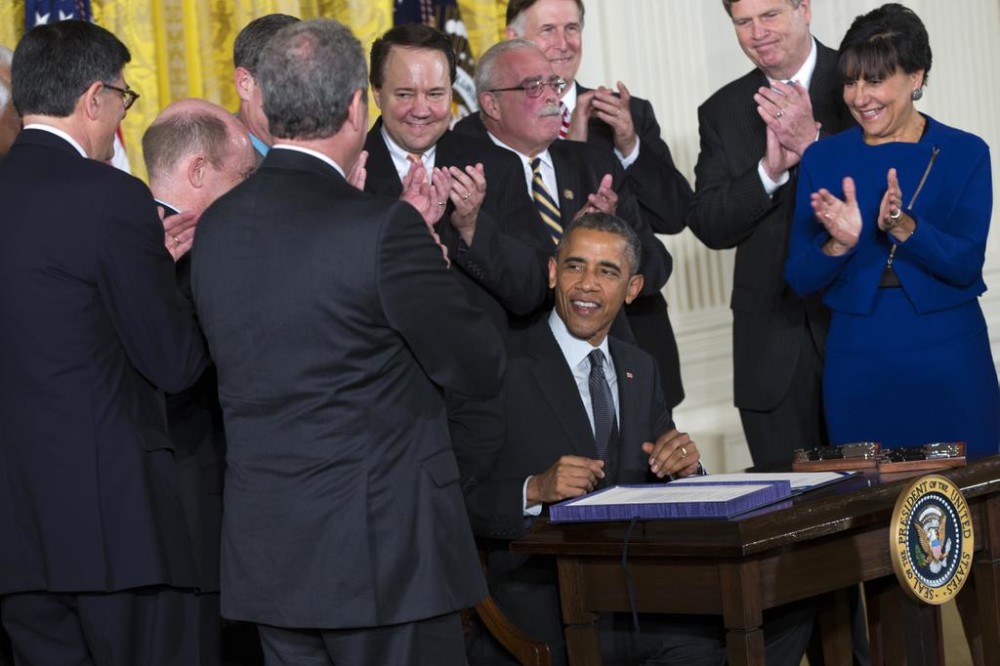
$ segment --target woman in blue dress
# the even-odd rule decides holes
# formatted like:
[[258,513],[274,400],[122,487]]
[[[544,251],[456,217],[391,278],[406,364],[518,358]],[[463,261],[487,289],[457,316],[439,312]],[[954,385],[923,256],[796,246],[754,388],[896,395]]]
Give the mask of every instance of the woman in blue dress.
[[878,441],[888,448],[964,440],[970,455],[996,453],[1000,444],[1000,391],[978,296],[986,290],[982,274],[992,203],[992,182],[989,149],[980,138],[943,124],[915,110],[932,64],[926,27],[911,10],[893,2],[855,19],[840,45],[840,71],[844,78],[844,100],[859,126],[813,144],[802,157],[785,279],[800,296],[822,290],[832,315],[824,363],[824,404],[831,443]]

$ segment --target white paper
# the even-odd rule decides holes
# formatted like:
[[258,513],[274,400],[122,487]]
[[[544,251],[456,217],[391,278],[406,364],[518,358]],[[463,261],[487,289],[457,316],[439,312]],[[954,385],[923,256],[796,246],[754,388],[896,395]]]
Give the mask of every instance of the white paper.
[[790,481],[792,493],[801,492],[828,483],[846,478],[849,474],[834,472],[805,472],[801,473],[728,473],[686,477],[672,481],[670,485],[729,482]]
[[771,486],[754,484],[694,487],[679,487],[675,481],[661,486],[645,487],[614,487],[603,492],[586,496],[569,504],[571,506],[589,506],[641,504],[672,504],[718,502],[724,502],[750,494]]

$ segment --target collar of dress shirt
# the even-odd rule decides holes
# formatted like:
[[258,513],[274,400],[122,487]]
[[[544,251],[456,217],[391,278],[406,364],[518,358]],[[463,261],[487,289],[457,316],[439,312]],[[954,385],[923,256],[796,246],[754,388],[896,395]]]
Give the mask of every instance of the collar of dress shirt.
[[817,43],[814,37],[811,41],[811,50],[806,60],[801,67],[789,80],[798,82],[808,91],[810,86],[812,77],[816,68],[818,53]]
[[561,99],[561,101],[568,109],[571,115],[574,110],[577,103],[578,92],[577,91],[577,85],[575,81],[569,81],[566,91]]
[[299,146],[277,143],[271,147],[272,150],[279,149],[293,151],[303,153],[314,157],[326,163],[336,170],[340,175],[346,179],[346,175],[342,167],[336,163],[333,159],[324,154],[314,150]]
[[41,123],[32,123],[22,128],[25,130],[34,129],[48,132],[57,136],[68,142],[82,157],[89,158],[86,152],[83,148],[74,138],[64,131],[55,127]]
[[[380,131],[394,165],[396,169],[401,181],[405,178],[410,169],[409,152],[405,150],[394,141],[385,128],[384,123]],[[428,177],[432,178],[436,155],[436,144],[429,147],[420,157],[423,164],[428,173]]]
[[[575,337],[569,332],[564,322],[554,309],[550,312],[548,323],[565,359],[571,370],[577,369],[595,348],[599,349],[604,353],[606,366],[614,373],[614,368],[609,349],[608,335],[596,348],[588,342]],[[589,363],[586,371],[589,371]]]
[[[550,153],[547,149],[535,157],[541,158],[543,181],[550,194],[555,198],[557,205],[559,201],[556,192],[556,181],[554,167]],[[533,170],[531,164],[534,158],[528,156],[516,150],[503,142],[490,132],[487,132],[489,137],[495,145],[510,151],[517,155],[520,159],[524,168],[527,189],[530,194],[533,178]]]
[[181,208],[165,201],[161,199],[154,198],[155,203],[160,206],[164,206],[179,213],[183,212]]

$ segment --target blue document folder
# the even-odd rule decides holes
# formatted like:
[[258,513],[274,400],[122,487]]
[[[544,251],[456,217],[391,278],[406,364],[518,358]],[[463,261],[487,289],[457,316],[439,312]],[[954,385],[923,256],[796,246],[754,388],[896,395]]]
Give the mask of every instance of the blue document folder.
[[552,505],[549,509],[550,522],[625,521],[635,519],[650,520],[686,518],[729,518],[790,497],[792,493],[790,481],[785,480],[759,482],[722,481],[717,483],[679,484],[675,483],[614,486],[600,491]]

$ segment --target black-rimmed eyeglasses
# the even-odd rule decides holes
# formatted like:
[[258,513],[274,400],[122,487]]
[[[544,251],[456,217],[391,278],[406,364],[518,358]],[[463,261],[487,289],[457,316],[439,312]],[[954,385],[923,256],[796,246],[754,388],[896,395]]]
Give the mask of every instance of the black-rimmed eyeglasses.
[[546,86],[550,86],[556,95],[561,95],[567,86],[567,81],[560,76],[554,76],[546,81],[540,78],[526,80],[516,86],[490,89],[486,92],[493,92],[514,91],[523,90],[526,95],[530,98],[538,98],[542,93]]
[[127,88],[124,89],[108,83],[101,84],[106,88],[117,92],[121,94],[123,100],[125,111],[129,110],[140,96],[139,94],[132,90]]

